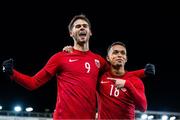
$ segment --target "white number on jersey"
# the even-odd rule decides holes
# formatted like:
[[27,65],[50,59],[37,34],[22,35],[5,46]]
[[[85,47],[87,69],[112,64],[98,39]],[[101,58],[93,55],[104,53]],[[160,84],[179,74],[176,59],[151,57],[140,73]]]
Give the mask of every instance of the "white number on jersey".
[[87,69],[86,73],[89,73],[90,71],[90,64],[87,62],[85,62],[85,68]]
[[113,93],[114,85],[111,85],[110,96],[115,95],[113,96],[118,97],[119,95],[119,88],[118,90],[115,86],[114,94]]

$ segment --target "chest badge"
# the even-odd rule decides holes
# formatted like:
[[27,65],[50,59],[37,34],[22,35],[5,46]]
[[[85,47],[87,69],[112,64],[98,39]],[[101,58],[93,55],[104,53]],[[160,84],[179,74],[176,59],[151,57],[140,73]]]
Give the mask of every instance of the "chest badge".
[[96,68],[100,68],[100,61],[96,59],[95,60],[95,65],[98,67]]

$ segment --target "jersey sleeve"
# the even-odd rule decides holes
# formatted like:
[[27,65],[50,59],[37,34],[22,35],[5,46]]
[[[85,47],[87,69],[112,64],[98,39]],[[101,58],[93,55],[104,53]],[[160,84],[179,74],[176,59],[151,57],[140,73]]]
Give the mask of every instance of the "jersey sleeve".
[[141,79],[145,77],[144,70],[145,69],[139,69],[141,70],[130,71],[129,73],[132,75],[137,77]]
[[53,77],[57,71],[58,65],[58,55],[56,54],[52,56],[44,67],[38,72],[33,76],[26,75],[17,71],[18,70],[13,69],[13,75],[11,77],[12,80],[14,80],[21,85],[26,88],[30,90],[33,90],[41,86],[47,82],[47,81],[51,79],[52,75]]
[[43,69],[40,70],[37,74],[33,76],[29,76],[19,72],[17,70],[13,69],[13,76],[12,74],[11,79],[16,81],[18,83],[24,87],[29,90],[33,90],[39,87],[47,82],[51,77],[52,76]]
[[[136,77],[131,77],[133,78],[129,78],[132,80],[126,80],[125,86],[128,90],[129,89],[131,95],[133,96],[136,108],[137,109],[143,112],[146,111],[147,107],[147,102],[146,98],[145,93],[144,85],[141,80]],[[133,84],[132,82],[133,80]]]
[[99,55],[100,63],[101,63],[100,74],[101,75],[109,70],[110,66],[108,62],[103,58],[100,56]]
[[45,71],[46,71],[52,76],[53,76],[58,72],[60,67],[59,68],[60,64],[61,60],[60,60],[62,57],[62,52],[58,52],[60,53],[57,53],[50,58],[44,67]]
[[101,78],[103,74],[109,70],[110,66],[108,62],[103,58],[100,56],[99,57],[100,63],[101,65],[98,77],[98,80],[96,88],[98,91],[99,93],[99,87]]

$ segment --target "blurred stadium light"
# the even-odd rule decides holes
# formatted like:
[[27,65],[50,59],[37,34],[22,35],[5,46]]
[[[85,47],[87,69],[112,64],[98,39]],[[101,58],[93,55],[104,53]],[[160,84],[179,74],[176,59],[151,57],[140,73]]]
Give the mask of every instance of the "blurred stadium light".
[[14,107],[14,111],[16,112],[20,112],[22,110],[21,106],[18,106],[18,105]]
[[26,112],[32,112],[33,110],[33,108],[32,107],[28,107],[24,110],[26,110]]
[[[23,111],[19,112],[11,111],[7,111],[1,110],[0,113],[0,120],[52,120],[52,113],[42,112],[44,113],[33,112],[29,112]],[[147,111],[143,113],[138,111],[136,111],[136,120],[157,120],[155,119],[162,120],[166,119],[169,120],[176,120],[180,119],[180,113],[174,112],[168,112],[152,111]],[[166,115],[166,117],[163,117],[161,116]]]

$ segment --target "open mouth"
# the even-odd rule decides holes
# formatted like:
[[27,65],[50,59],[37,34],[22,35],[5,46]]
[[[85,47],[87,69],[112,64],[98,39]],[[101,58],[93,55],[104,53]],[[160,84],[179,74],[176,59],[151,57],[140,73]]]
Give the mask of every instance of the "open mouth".
[[79,36],[82,37],[86,37],[87,33],[84,31],[80,31]]

